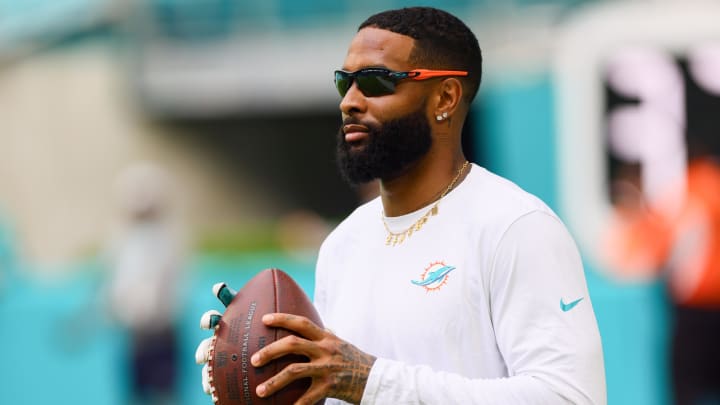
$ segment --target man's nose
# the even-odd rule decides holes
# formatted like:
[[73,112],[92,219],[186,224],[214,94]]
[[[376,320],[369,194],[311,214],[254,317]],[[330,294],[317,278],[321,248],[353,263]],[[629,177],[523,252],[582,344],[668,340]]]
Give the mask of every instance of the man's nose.
[[342,99],[340,103],[340,108],[341,112],[347,115],[351,115],[352,113],[363,112],[366,110],[366,99],[365,95],[361,92],[357,85],[357,81],[353,81],[351,85],[348,89],[345,95]]

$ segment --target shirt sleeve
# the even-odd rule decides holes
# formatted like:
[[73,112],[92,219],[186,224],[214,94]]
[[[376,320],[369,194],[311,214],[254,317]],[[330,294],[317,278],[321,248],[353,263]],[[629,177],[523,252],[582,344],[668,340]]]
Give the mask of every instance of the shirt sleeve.
[[605,377],[600,337],[585,280],[581,260],[574,242],[561,222],[549,213],[535,211],[521,217],[510,225],[498,244],[488,285],[494,334],[508,371],[508,377],[493,379],[471,379],[460,375],[437,371],[425,366],[415,366],[392,360],[379,358],[372,368],[361,404],[541,404],[606,404]]

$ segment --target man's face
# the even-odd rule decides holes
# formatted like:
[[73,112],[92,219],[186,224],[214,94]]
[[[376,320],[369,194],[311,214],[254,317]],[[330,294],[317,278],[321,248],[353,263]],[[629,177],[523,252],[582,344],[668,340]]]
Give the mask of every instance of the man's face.
[[388,121],[378,125],[365,124],[367,131],[365,135],[367,139],[357,146],[345,140],[346,135],[342,128],[349,125],[357,125],[358,121],[352,117],[347,118],[338,132],[337,147],[337,155],[338,165],[342,175],[350,184],[361,184],[377,179],[390,179],[398,175],[409,166],[427,154],[432,144],[431,130],[422,105],[417,111],[400,118]]
[[[363,183],[377,178],[386,179],[395,177],[412,164],[426,155],[432,144],[431,130],[428,118],[426,95],[429,83],[403,81],[398,83],[393,94],[375,97],[367,97],[353,84],[343,98],[340,104],[343,120],[338,136],[338,162],[343,176],[352,183]],[[375,28],[363,28],[353,39],[342,69],[350,72],[369,67],[382,67],[396,71],[405,71],[419,68],[408,63],[414,40],[410,37]]]

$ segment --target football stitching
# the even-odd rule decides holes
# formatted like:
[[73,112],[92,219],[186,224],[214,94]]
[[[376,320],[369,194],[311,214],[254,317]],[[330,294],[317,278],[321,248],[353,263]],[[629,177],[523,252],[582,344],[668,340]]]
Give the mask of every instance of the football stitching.
[[[277,269],[272,269],[273,282],[274,308],[274,312],[278,312],[280,304],[279,305],[278,282],[278,273]],[[272,328],[273,341],[277,341],[279,337],[277,328]],[[276,374],[279,372],[277,362],[273,362],[273,373]]]
[[215,395],[216,389],[214,382],[214,374],[213,369],[215,348],[219,324],[215,326],[215,330],[210,344],[210,348],[208,354],[208,382],[210,386],[210,390],[212,398],[213,403],[218,403],[218,398],[216,394]]

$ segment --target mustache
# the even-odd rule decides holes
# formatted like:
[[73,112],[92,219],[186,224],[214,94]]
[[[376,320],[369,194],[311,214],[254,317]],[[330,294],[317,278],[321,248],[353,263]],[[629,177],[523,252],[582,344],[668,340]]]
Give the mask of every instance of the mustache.
[[354,117],[350,116],[347,117],[342,120],[342,125],[352,125],[350,124],[357,125],[364,125],[360,120]]
[[345,118],[344,118],[342,122],[342,126],[349,125],[359,125],[364,126],[370,129],[373,129],[377,127],[377,125],[373,123],[367,122],[365,122],[355,117],[349,116]]
[[379,132],[381,131],[383,126],[376,124],[364,121],[360,119],[353,117],[345,117],[342,123],[339,127],[337,133],[337,141],[339,147],[347,147],[347,144],[345,140],[345,127],[351,125],[364,127],[366,129],[368,136],[373,137]]

